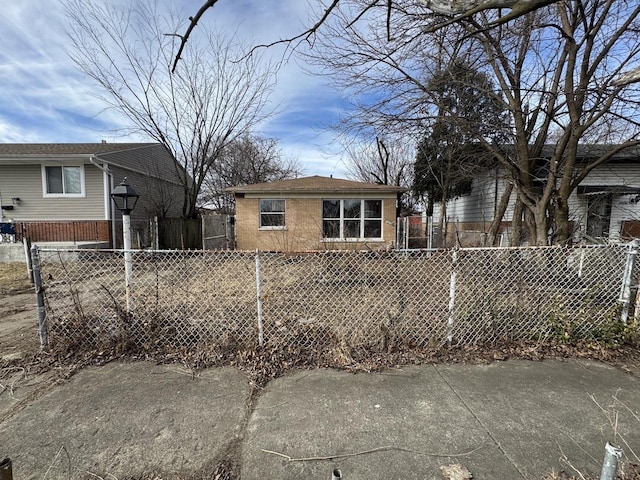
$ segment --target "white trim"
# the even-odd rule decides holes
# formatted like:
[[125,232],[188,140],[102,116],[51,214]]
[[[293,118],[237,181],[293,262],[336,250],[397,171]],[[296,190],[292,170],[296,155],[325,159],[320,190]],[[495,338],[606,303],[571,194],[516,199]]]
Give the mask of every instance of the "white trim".
[[[279,230],[286,230],[287,224],[287,200],[284,198],[260,198],[258,202],[258,231]],[[284,201],[284,210],[281,212],[265,212],[265,214],[282,215],[284,218],[284,225],[262,226],[261,223],[263,213],[261,209],[261,202],[264,201],[271,201],[269,200]]]
[[110,214],[110,200],[111,202],[110,193],[110,179],[111,175],[107,171],[106,169],[102,169],[103,175],[103,184],[104,214],[106,220],[110,220],[111,215]]
[[[84,163],[72,164],[68,165],[66,164],[52,163],[54,162],[48,163],[46,162],[41,164],[41,168],[42,190],[44,198],[82,198],[86,197],[85,177]],[[48,167],[58,167],[62,168],[69,167],[80,167],[80,181],[81,193],[64,194],[66,193],[58,194],[47,193],[47,179],[46,168]],[[64,180],[64,174],[63,176],[63,182]]]
[[110,193],[112,189],[111,185],[113,182],[112,176],[108,165],[99,163],[96,156],[91,156],[89,159],[92,165],[93,165],[102,171],[103,175],[103,192],[104,214],[106,220],[112,220],[111,215],[111,200]]
[[[373,242],[380,241],[384,241],[384,198],[332,198],[328,197],[321,199],[322,242],[365,242],[369,241]],[[360,218],[344,218],[344,200],[360,200]],[[330,201],[337,200],[340,202],[340,218],[324,218],[324,201]],[[339,237],[334,238],[328,237],[324,237],[324,220],[338,220],[340,223],[340,228]],[[365,217],[365,201],[374,201],[377,200],[381,202],[381,215],[379,218]],[[356,220],[360,222],[360,237],[344,237],[344,222],[350,220]],[[380,221],[380,237],[364,237],[365,221],[370,220]]]

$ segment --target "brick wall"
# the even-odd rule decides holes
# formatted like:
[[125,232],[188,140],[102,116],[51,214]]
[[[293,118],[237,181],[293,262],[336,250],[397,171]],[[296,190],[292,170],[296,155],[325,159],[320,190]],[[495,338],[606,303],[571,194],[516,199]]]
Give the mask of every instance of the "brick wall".
[[259,198],[236,198],[236,226],[237,250],[288,251],[329,250],[342,249],[355,250],[384,248],[395,243],[396,227],[396,213],[395,198],[384,198],[383,241],[349,242],[322,242],[322,213],[321,198],[286,198],[286,227],[282,229],[263,230],[259,229]]

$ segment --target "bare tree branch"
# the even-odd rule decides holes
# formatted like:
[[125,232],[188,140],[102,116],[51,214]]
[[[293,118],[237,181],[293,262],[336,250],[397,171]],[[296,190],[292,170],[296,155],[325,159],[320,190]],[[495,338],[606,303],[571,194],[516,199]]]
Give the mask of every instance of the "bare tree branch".
[[614,86],[625,86],[634,83],[640,82],[640,68],[637,68],[624,73],[621,75],[611,83]]
[[281,180],[299,176],[302,172],[302,167],[297,159],[285,156],[279,147],[276,139],[263,137],[252,133],[248,133],[231,142],[222,150],[218,160],[212,167],[203,185],[202,200],[205,205],[220,212],[229,213],[234,210],[234,196],[223,191],[228,187]]
[[181,58],[182,53],[185,46],[193,30],[196,26],[198,22],[205,12],[216,4],[218,0],[207,0],[201,7],[198,11],[195,16],[189,17],[190,23],[188,28],[184,35],[180,35],[176,34],[175,35],[181,38],[181,42],[175,57],[171,71],[173,73],[175,72],[178,62]]
[[101,97],[107,105],[123,115],[127,122],[129,131],[139,133],[164,145],[178,161],[176,172],[180,177],[183,189],[183,216],[190,217],[197,213],[199,194],[208,174],[227,145],[251,130],[271,115],[267,105],[275,80],[275,67],[255,55],[236,62],[245,52],[235,39],[204,29],[205,38],[202,42],[182,44],[184,56],[188,60],[179,72],[171,73],[171,66],[177,44],[163,32],[175,30],[179,22],[175,16],[162,17],[155,11],[155,2],[144,2],[132,9],[82,0],[64,0],[69,21],[68,32],[72,44],[71,55],[78,68],[102,87]]
[[[558,1],[559,0],[480,0],[480,4],[477,0],[414,0],[423,4],[436,14],[450,16],[455,14],[455,17],[425,26],[424,32],[433,32],[466,19],[477,13],[491,9],[511,8],[510,14],[498,18],[494,23],[490,24],[486,28],[493,28],[534,10]],[[340,0],[332,0],[331,4],[326,8],[322,16],[314,25],[298,35],[253,47],[249,54],[260,48],[268,48],[282,44],[290,46],[296,42],[310,39],[327,20],[332,12],[339,5]],[[181,57],[181,53],[193,30],[202,16],[208,9],[213,7],[218,0],[207,0],[200,8],[194,17],[189,18],[191,22],[184,35],[178,35],[182,40],[173,64],[172,72],[174,72]],[[391,30],[392,0],[385,0],[387,7],[387,21],[386,28],[388,41],[392,39]],[[381,0],[372,0],[347,26],[352,26],[371,8],[377,5]]]
[[250,51],[249,56],[256,50],[260,48],[269,48],[281,44],[291,45],[295,42],[304,40],[308,41],[326,21],[331,13],[338,5],[340,0],[332,0],[332,2],[325,10],[322,16],[314,25],[303,32],[293,37],[276,41],[266,44],[255,45]]

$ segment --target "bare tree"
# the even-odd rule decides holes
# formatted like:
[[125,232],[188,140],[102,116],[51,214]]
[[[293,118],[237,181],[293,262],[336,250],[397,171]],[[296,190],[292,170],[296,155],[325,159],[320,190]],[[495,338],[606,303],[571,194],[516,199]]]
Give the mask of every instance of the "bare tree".
[[[390,118],[404,112],[404,118],[416,124],[434,115],[428,109],[428,93],[424,88],[424,65],[433,69],[438,59],[424,57],[433,41],[448,47],[438,50],[438,55],[471,55],[466,60],[490,73],[502,90],[513,124],[513,149],[507,151],[482,139],[511,178],[517,197],[513,222],[513,241],[519,241],[524,226],[531,244],[564,243],[569,239],[568,199],[579,183],[594,169],[624,149],[638,144],[640,121],[638,117],[638,89],[636,84],[640,79],[640,45],[637,41],[639,4],[629,0],[500,1],[430,0],[398,0],[381,2],[361,0],[333,0],[317,23],[306,32],[306,39],[314,38],[314,46],[323,41],[327,51],[333,48],[341,53],[333,58],[335,70],[342,76],[346,68],[354,67],[349,92],[357,98],[375,101],[358,105],[360,111],[371,114],[370,127],[377,118]],[[604,149],[593,149],[589,156],[578,157],[578,148],[592,142],[610,145]],[[434,8],[454,16],[446,19],[434,13]],[[333,31],[327,27],[329,18],[337,23]],[[315,37],[321,24],[324,36]],[[388,94],[377,99],[385,87]],[[367,48],[366,55],[361,55],[363,45]],[[410,95],[412,90],[426,95]],[[504,7],[510,11],[502,16]]]
[[[525,232],[531,244],[564,243],[569,239],[568,199],[579,183],[596,167],[606,162],[618,152],[639,143],[638,85],[621,81],[625,73],[637,70],[640,63],[640,45],[636,40],[640,10],[636,2],[605,0],[568,0],[519,17],[505,25],[489,30],[495,17],[493,13],[481,13],[430,34],[423,33],[424,15],[411,0],[395,1],[391,27],[397,36],[390,41],[380,34],[387,13],[383,9],[371,7],[356,25],[351,25],[347,0],[324,27],[328,35],[319,37],[308,57],[333,73],[333,83],[347,93],[356,107],[344,125],[358,132],[394,121],[399,132],[431,123],[438,115],[438,103],[426,80],[443,64],[459,57],[492,78],[500,91],[511,122],[510,137],[504,142],[514,144],[508,149],[477,134],[474,141],[490,151],[502,167],[517,195],[512,233],[515,244]],[[586,143],[608,144],[608,148],[592,149],[588,156],[578,156],[578,145],[584,153]],[[352,8],[362,8],[364,1],[350,0]],[[339,32],[345,32],[338,42],[335,35]]]
[[217,162],[212,167],[208,173],[202,191],[202,203],[221,212],[228,213],[234,210],[233,196],[224,192],[227,187],[274,181],[298,177],[302,172],[302,167],[297,159],[285,156],[279,147],[276,139],[264,137],[248,133],[232,141],[223,148]]
[[[527,14],[549,5],[557,3],[562,0],[411,0],[427,7],[432,14],[421,26],[422,33],[432,33],[451,25],[472,19],[475,15],[489,11],[493,12],[492,19],[474,33],[483,32],[498,27]],[[250,53],[261,47],[269,47],[279,44],[285,44],[294,48],[302,42],[313,43],[319,30],[338,6],[341,0],[331,0],[314,25],[294,37],[277,40],[270,43],[255,46]],[[174,34],[182,40],[173,62],[172,72],[175,70],[189,38],[203,15],[219,1],[217,0],[206,0],[195,15],[189,17],[190,23],[183,35]],[[352,19],[347,26],[352,26],[373,7],[384,4],[386,8],[386,27],[387,39],[391,40],[392,36],[391,19],[394,1],[398,4],[400,0],[369,0],[363,7],[353,12]],[[635,67],[622,73],[614,82],[613,86],[620,86],[640,82],[640,67]],[[503,15],[505,8],[510,11]]]
[[[215,165],[225,147],[235,139],[245,134],[269,115],[268,98],[275,82],[275,67],[263,62],[258,54],[245,56],[246,50],[235,38],[203,29],[200,33],[201,42],[191,42],[187,45],[178,45],[179,36],[166,34],[178,31],[181,27],[175,15],[160,16],[155,2],[131,1],[123,8],[110,3],[81,0],[67,0],[64,5],[69,19],[68,33],[72,42],[71,55],[80,70],[93,79],[102,87],[101,98],[130,122],[129,131],[140,133],[163,144],[178,161],[176,168],[184,188],[183,216],[195,216],[200,191],[210,171]],[[179,72],[171,74],[171,65],[179,47],[185,62]]]
[[346,165],[349,177],[358,181],[389,185],[403,186],[408,188],[411,186],[413,162],[415,151],[414,140],[390,137],[382,139],[377,136],[374,141],[364,142],[352,140],[344,145],[344,156],[343,161]]
[[[513,119],[514,151],[507,155],[495,153],[511,176],[519,198],[514,219],[514,242],[520,238],[519,224],[523,221],[531,244],[566,243],[570,234],[568,198],[591,171],[622,150],[640,144],[640,125],[638,88],[632,84],[620,85],[619,76],[628,69],[636,69],[640,63],[640,44],[636,41],[640,7],[636,2],[605,0],[571,0],[524,16],[504,28],[479,34],[479,38],[486,55],[487,63],[500,86]],[[484,19],[471,26],[474,31],[486,24]],[[589,149],[588,144],[598,143],[601,147]]]
[[324,72],[332,86],[344,93],[344,97],[350,99],[353,108],[344,112],[342,120],[336,127],[344,133],[359,136],[367,136],[381,128],[395,135],[409,135],[418,140],[428,125],[438,116],[437,99],[429,85],[432,78],[444,70],[456,59],[464,60],[468,65],[473,65],[478,61],[479,53],[474,53],[470,48],[472,41],[465,38],[466,33],[459,27],[451,26],[429,35],[423,33],[425,18],[432,14],[424,5],[414,0],[398,0],[394,2],[391,18],[391,28],[396,34],[392,40],[388,40],[384,32],[387,14],[384,8],[370,8],[357,24],[349,26],[352,21],[352,10],[359,10],[365,7],[366,0],[343,0],[342,7],[335,10],[331,19],[325,23],[322,35],[318,36],[312,48],[300,53],[305,61],[320,72]]
[[376,137],[371,141],[364,141],[352,138],[343,140],[344,155],[342,160],[346,167],[348,177],[358,181],[388,185],[393,185],[408,188],[407,192],[398,196],[400,211],[413,211],[416,206],[416,197],[410,192],[413,176],[413,159],[415,155],[415,145],[413,139],[388,135],[384,138]]

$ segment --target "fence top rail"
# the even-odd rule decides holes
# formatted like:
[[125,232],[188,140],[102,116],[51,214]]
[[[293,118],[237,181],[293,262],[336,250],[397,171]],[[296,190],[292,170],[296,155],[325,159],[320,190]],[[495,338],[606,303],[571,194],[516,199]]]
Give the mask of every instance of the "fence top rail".
[[[424,249],[371,250],[319,250],[313,251],[309,250],[303,251],[259,250],[234,250],[218,249],[212,250],[192,249],[188,250],[174,249],[159,250],[153,249],[132,249],[127,252],[143,255],[173,255],[204,254],[202,253],[233,255],[253,255],[257,254],[272,255],[321,255],[325,254],[358,255],[384,255],[430,253],[461,252],[483,251],[490,252],[521,251],[552,250],[579,250],[617,248],[626,248],[638,245],[637,240],[628,243],[612,244],[557,246],[531,246],[509,247],[479,247]],[[37,247],[39,251],[45,253],[68,252],[102,254],[124,253],[124,249],[75,248],[71,247]]]

